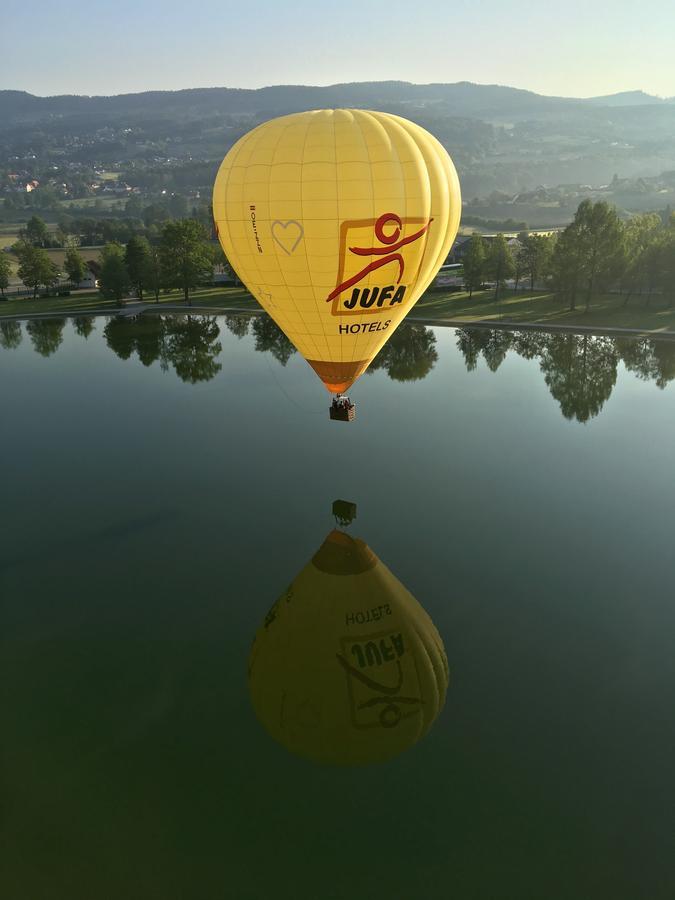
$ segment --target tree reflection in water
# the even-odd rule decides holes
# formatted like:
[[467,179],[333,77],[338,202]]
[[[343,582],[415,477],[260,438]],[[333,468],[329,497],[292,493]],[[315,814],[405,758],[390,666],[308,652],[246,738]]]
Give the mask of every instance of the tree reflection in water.
[[229,314],[225,316],[225,322],[229,331],[239,339],[241,339],[249,334],[250,317],[242,314]]
[[75,331],[78,335],[87,339],[94,329],[94,316],[78,316],[73,319],[73,323]]
[[193,384],[198,382],[211,380],[222,368],[222,364],[216,361],[216,357],[222,352],[222,345],[218,339],[220,332],[216,319],[212,317],[197,317],[187,316],[181,319],[174,318],[169,319],[167,328],[168,338],[165,344],[167,358],[173,366],[176,373],[183,381]]
[[32,319],[26,324],[26,329],[31,339],[35,351],[41,355],[47,357],[55,353],[63,341],[63,329],[66,322],[65,318]]
[[561,334],[551,336],[541,357],[540,367],[552,396],[559,402],[561,411],[566,418],[585,422],[599,413],[616,383],[618,358],[614,342],[611,338],[586,335]]
[[[615,338],[586,334],[477,328],[456,328],[457,345],[469,371],[475,370],[482,358],[490,371],[496,373],[510,352],[529,360],[537,360],[549,390],[566,418],[586,422],[598,415],[609,398],[616,382],[619,362],[623,362],[625,369],[644,381],[653,381],[660,390],[675,379],[675,341],[646,338]],[[173,369],[182,380],[192,384],[212,379],[223,368],[217,359],[222,350],[218,318],[211,316],[142,315],[109,319],[103,331],[107,346],[122,359],[129,359],[135,354],[145,367],[158,361],[163,370]],[[373,361],[367,371],[384,370],[391,379],[398,381],[420,381],[430,373],[438,359],[435,332],[421,324],[406,322],[398,328]],[[297,351],[281,329],[266,315],[227,314],[224,319],[227,329],[239,339],[251,334],[256,352],[270,352],[283,367]],[[29,321],[26,330],[36,351],[45,357],[55,353],[63,339],[64,317]],[[12,321],[0,322],[0,349],[15,349],[22,341],[21,323]],[[76,333],[86,338],[93,329],[92,317],[76,317],[73,322]]]
[[275,322],[268,315],[257,315],[252,322],[252,330],[255,340],[255,350],[259,352],[270,352],[275,359],[284,367],[292,355],[297,352],[295,347]]
[[22,331],[20,321],[0,321],[0,347],[8,350],[17,348],[20,344],[22,340]]
[[436,347],[436,337],[433,331],[421,324],[403,323],[393,334],[371,363],[367,372],[373,372],[379,369],[384,369],[390,378],[397,381],[415,381],[424,379],[432,369],[438,358]]
[[157,361],[165,372],[171,366],[181,380],[194,384],[198,382],[211,380],[223,367],[216,359],[222,350],[222,345],[218,339],[220,334],[216,317],[189,316],[181,317],[165,317],[152,315],[125,318],[121,317],[110,319],[103,330],[107,345],[122,359],[128,359],[135,353],[145,367]]
[[616,383],[618,362],[623,361],[626,369],[644,380],[653,380],[661,390],[675,378],[675,341],[657,341],[645,338],[615,338],[587,334],[561,333],[553,334],[537,331],[518,331],[508,332],[498,329],[457,329],[457,347],[462,352],[468,372],[475,370],[481,355],[491,371],[496,371],[509,350],[526,359],[537,359],[552,396],[559,402],[561,411],[566,418],[584,422],[598,415]]

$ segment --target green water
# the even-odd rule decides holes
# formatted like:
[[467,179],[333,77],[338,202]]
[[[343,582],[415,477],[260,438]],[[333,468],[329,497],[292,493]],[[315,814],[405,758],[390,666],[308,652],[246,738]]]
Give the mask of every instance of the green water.
[[[4,900],[209,900],[219,898],[537,900],[671,900],[675,895],[675,601],[673,579],[675,344],[587,337],[417,328],[403,332],[352,392],[359,411],[353,424],[329,422],[326,395],[315,376],[266,319],[48,322],[0,328],[2,469],[0,563],[0,897]],[[261,728],[248,700],[247,663],[251,642],[272,603],[310,560],[334,525],[330,504],[338,497],[358,504],[349,534],[362,539],[427,610],[444,643],[451,673],[446,704],[427,737],[388,763],[360,768],[322,767],[287,752]]]

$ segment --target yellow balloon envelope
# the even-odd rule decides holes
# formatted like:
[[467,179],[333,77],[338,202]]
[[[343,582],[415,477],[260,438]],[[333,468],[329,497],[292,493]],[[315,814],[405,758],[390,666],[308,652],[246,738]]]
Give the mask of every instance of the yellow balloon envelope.
[[425,735],[443,707],[448,683],[448,665],[441,638],[425,610],[365,544],[335,529],[268,614],[253,643],[249,664],[249,690],[256,715],[272,737],[293,753],[324,764],[355,765],[381,762],[404,751]]
[[459,224],[461,205],[458,177],[448,153],[432,135],[407,119],[380,112],[344,109],[303,112],[267,121],[242,137],[224,158],[214,184],[213,213],[223,251],[245,285],[291,340],[330,391],[337,393],[346,390],[362,373],[435,276],[451,248]]

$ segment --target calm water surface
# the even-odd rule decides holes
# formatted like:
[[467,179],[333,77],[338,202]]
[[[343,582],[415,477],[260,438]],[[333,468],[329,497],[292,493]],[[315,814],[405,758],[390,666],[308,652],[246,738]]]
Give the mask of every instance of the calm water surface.
[[[3,900],[183,900],[219,898],[538,900],[666,900],[675,897],[675,598],[673,588],[675,344],[415,327],[401,332],[353,392],[359,414],[352,425],[328,421],[327,396],[313,374],[266,318],[25,322],[0,329],[2,488],[0,563],[0,894]],[[337,497],[357,504],[357,516],[348,528],[421,604],[441,636],[450,669],[446,703],[426,737],[387,762],[357,767],[324,766],[287,751],[260,726],[248,696],[247,671],[251,643],[273,604],[308,566],[335,524],[330,508]],[[291,649],[302,665],[303,642]]]

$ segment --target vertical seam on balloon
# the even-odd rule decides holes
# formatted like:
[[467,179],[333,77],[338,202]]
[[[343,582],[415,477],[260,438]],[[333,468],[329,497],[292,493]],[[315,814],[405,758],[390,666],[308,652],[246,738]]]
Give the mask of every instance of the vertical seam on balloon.
[[[408,314],[407,311],[399,320],[395,326],[383,336],[380,343],[375,345],[377,349],[374,355],[380,352],[391,336],[402,323]],[[390,114],[371,111],[369,114],[384,128],[384,124],[378,117],[383,116],[388,125],[397,125],[396,118]],[[408,193],[405,176],[403,177],[404,193],[404,218],[408,218]],[[400,167],[402,172],[401,159],[397,148],[390,136],[390,141]],[[405,132],[406,136],[410,139],[413,154],[420,151],[415,142],[409,134]],[[422,161],[424,162],[423,156]]]
[[[305,133],[300,158],[300,202],[303,232],[303,245],[307,272],[309,277],[314,302],[316,305],[316,296],[307,248],[306,236],[304,230],[305,226],[304,205],[304,182],[303,178],[304,166],[304,159],[309,133],[314,121],[314,113],[310,111],[308,123]],[[312,356],[314,357],[318,350],[318,346],[309,330],[307,323],[303,318],[304,325],[306,332],[307,343],[312,345],[314,349]]]
[[[333,136],[335,160],[334,168],[336,197],[336,213],[338,253],[340,253],[342,237],[342,226],[340,210],[340,199],[338,167],[337,136],[337,114],[340,112],[350,112],[349,110],[333,109]],[[339,336],[337,345],[339,358],[336,362],[344,363],[344,338]],[[332,355],[331,346],[326,334],[326,344],[330,356]],[[352,112],[352,119],[354,118]]]
[[[353,115],[358,127],[358,131],[365,149],[370,175],[370,193],[371,213],[370,218],[376,218],[375,199],[373,185],[374,180],[372,163],[370,150],[362,126],[362,120],[360,116]],[[353,350],[351,362],[366,358],[372,359],[372,356],[364,355],[360,348],[360,340],[361,334],[359,334],[353,346]],[[354,110],[363,116],[367,119],[370,115],[369,111],[365,110]],[[372,255],[370,260],[372,263]]]
[[[421,158],[424,172],[426,176],[428,188],[429,206],[426,215],[427,219],[431,218],[431,214],[433,206],[433,189],[426,156],[423,149],[424,145],[413,132],[400,122],[396,117],[396,124],[411,140],[415,147],[417,152]],[[430,229],[425,233],[424,244],[418,273],[422,267],[429,242]],[[415,302],[416,303],[422,292],[420,294]],[[427,285],[424,281],[425,286],[425,290]]]
[[[422,131],[422,135],[425,139],[425,145],[441,170],[443,177],[447,179],[448,174],[454,174],[454,181],[457,181],[456,170],[449,155],[445,149],[434,136],[407,120],[397,117],[400,121],[401,125],[407,132],[411,134],[411,127]],[[439,242],[438,249],[431,270],[434,274],[425,280],[422,294],[426,291],[437,273],[437,268],[444,260],[452,245],[452,240],[447,242],[447,234]],[[451,191],[449,183],[445,202],[446,208],[439,211],[439,217],[446,221],[446,232],[449,221],[449,215],[451,207]],[[450,244],[446,249],[446,243]]]
[[[425,279],[420,297],[427,289],[435,276],[439,261],[442,263],[443,251],[446,240],[446,235],[439,242],[436,254],[430,267],[430,270],[433,274]],[[443,172],[444,167],[436,146],[427,138],[433,138],[433,136],[425,132],[424,135],[426,146],[437,167]],[[439,218],[447,222],[447,209],[439,209]],[[439,195],[439,203],[442,201]],[[429,165],[426,170],[429,171]]]
[[[292,293],[291,288],[288,284],[282,266],[279,261],[280,257],[275,246],[274,248],[275,258],[276,259],[280,274],[293,305],[294,309],[298,316],[302,320],[306,335],[307,332],[307,325],[300,310],[297,305]],[[286,132],[290,126],[288,124],[283,130],[273,150],[272,160],[274,156]],[[300,196],[301,216],[302,214],[302,174],[301,172],[300,183]],[[271,177],[268,181],[268,210],[270,205]],[[302,163],[300,162],[300,168],[302,168]],[[304,238],[304,225],[303,227],[303,236]],[[271,167],[275,164],[273,161]]]

